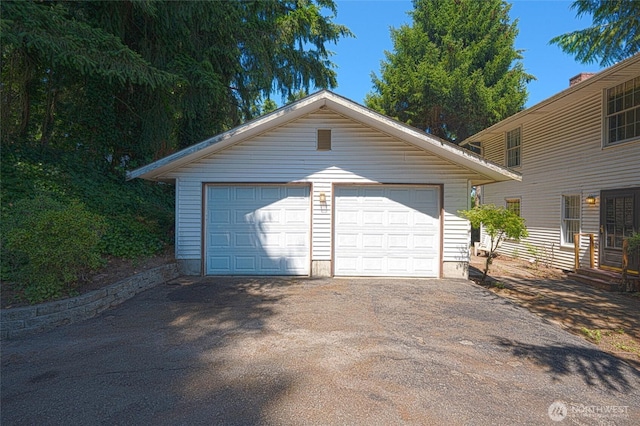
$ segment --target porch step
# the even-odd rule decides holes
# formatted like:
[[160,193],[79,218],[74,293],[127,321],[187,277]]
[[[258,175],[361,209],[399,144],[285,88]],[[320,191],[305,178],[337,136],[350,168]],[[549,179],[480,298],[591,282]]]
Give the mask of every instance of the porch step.
[[604,290],[613,292],[615,291],[619,291],[619,284],[606,279],[602,279],[576,273],[569,273],[568,276],[571,279],[590,286]]
[[[621,274],[616,272],[589,268],[579,268],[575,272],[567,274],[569,275],[567,276],[576,281],[598,288],[608,291],[625,291]],[[631,281],[631,288],[635,291],[640,291],[640,277],[628,276],[628,280]]]

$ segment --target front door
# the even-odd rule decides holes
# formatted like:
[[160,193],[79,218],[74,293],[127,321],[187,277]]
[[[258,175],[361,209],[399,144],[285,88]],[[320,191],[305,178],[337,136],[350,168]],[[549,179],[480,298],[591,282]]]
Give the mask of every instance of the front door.
[[[640,188],[631,188],[627,189],[601,191],[600,224],[600,265],[601,269],[621,270],[622,264],[622,254],[623,240],[631,236],[635,232],[640,232]],[[639,273],[639,261],[637,251],[629,254],[629,268],[631,272]]]

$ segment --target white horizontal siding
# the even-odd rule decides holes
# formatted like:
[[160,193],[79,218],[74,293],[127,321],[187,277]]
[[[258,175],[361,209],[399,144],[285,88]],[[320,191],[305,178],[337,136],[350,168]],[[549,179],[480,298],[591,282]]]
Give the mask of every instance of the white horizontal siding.
[[[332,184],[337,183],[389,183],[444,184],[444,239],[443,256],[445,261],[466,260],[468,255],[469,227],[467,221],[458,217],[458,211],[468,207],[468,180],[473,176],[470,172],[394,138],[330,111],[318,111],[205,158],[173,171],[167,177],[176,178],[177,216],[176,256],[181,259],[200,259],[201,245],[202,184],[208,182],[251,183],[273,183],[310,182],[312,186],[312,260],[331,260],[331,240]],[[316,132],[318,128],[332,129],[332,151],[316,151]],[[326,196],[326,205],[320,205],[319,195],[323,191]]]
[[[561,246],[561,213],[563,195],[580,195],[582,200],[581,211],[581,233],[595,233],[597,246],[599,229],[599,205],[593,206],[585,204],[585,199],[589,194],[598,195],[601,190],[640,186],[640,140],[602,149],[602,95],[596,94],[564,107],[550,114],[532,116],[522,125],[522,159],[521,164],[522,182],[508,182],[486,185],[483,189],[483,202],[504,206],[505,198],[518,197],[522,198],[521,213],[527,223],[530,236],[520,244],[505,243],[500,251],[507,254],[530,258],[534,255],[527,244],[535,246],[538,254],[547,262],[558,268],[574,269],[574,250],[572,246]],[[482,142],[488,159],[504,164],[504,135],[493,135]],[[581,239],[581,265],[588,265],[588,236]]]

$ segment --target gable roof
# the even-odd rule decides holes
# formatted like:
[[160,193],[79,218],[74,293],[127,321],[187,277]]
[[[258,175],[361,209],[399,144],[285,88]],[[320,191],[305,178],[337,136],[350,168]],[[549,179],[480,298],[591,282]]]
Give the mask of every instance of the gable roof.
[[127,172],[127,180],[138,178],[160,181],[167,180],[164,176],[169,172],[199,159],[213,154],[228,147],[275,128],[320,109],[328,109],[417,147],[436,156],[469,170],[477,175],[472,181],[473,184],[479,184],[510,180],[521,180],[521,174],[486,160],[479,156],[458,146],[383,115],[327,90],[323,90],[213,137],[198,143],[137,169]]
[[531,120],[540,120],[546,115],[551,115],[582,98],[596,94],[602,94],[605,90],[623,82],[640,76],[640,52],[582,81],[531,107],[517,113],[467,138],[459,146],[464,146],[473,142],[477,142],[486,137],[495,134],[503,133],[506,127],[513,128]]

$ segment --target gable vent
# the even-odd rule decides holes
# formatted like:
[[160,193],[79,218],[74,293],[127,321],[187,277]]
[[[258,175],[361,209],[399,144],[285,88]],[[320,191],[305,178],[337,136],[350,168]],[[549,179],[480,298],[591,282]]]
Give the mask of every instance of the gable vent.
[[317,129],[317,150],[323,151],[331,150],[331,129]]

